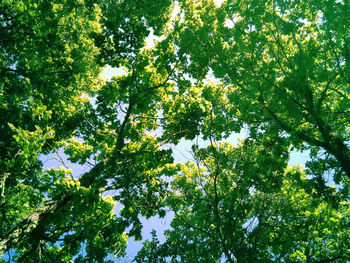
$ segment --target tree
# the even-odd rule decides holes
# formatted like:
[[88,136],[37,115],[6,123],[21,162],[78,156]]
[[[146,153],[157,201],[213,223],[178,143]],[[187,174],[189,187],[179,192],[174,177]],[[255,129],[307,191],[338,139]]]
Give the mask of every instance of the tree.
[[[167,208],[177,212],[165,243],[161,244],[156,238],[146,243],[136,260],[159,262],[168,261],[207,262],[224,260],[231,262],[264,261],[333,262],[349,260],[348,183],[349,179],[348,84],[348,36],[347,2],[311,1],[286,1],[225,1],[218,7],[214,1],[125,1],[97,0],[9,1],[0,3],[0,186],[0,254],[6,253],[17,262],[104,262],[124,255],[127,237],[141,238],[141,217],[165,216]],[[208,147],[193,147],[196,163],[174,164],[172,147],[182,140],[192,140],[198,138],[208,143]],[[286,166],[291,147],[301,150],[310,148],[311,159],[306,170]],[[62,167],[43,171],[42,156],[54,153],[60,156],[63,152]],[[236,148],[223,140],[244,128],[248,129],[249,137]],[[106,65],[123,68],[125,74],[116,75],[109,81],[102,80],[99,74]],[[76,177],[64,162],[64,157],[73,163],[89,166],[89,170]],[[323,176],[330,171],[339,188],[327,186]],[[153,46],[147,45],[147,36],[159,36]],[[113,212],[116,203],[122,207],[120,213]],[[214,84],[207,78],[211,73],[215,76]],[[287,237],[286,233],[293,233],[293,238]]]
[[[243,128],[248,128],[250,141],[263,143],[263,156],[269,153],[271,141],[283,141],[285,152],[290,147],[302,150],[310,149],[310,160],[307,164],[307,173],[310,179],[306,179],[305,171],[279,166],[283,171],[278,178],[282,179],[274,193],[268,191],[269,186],[274,185],[273,177],[268,178],[264,189],[256,190],[258,182],[243,184],[259,173],[248,174],[252,166],[260,164],[262,176],[267,176],[271,161],[279,160],[281,152],[260,163],[258,157],[251,164],[245,155],[236,157],[235,162],[246,162],[244,179],[238,184],[234,179],[241,170],[233,165],[226,169],[227,158],[217,159],[214,153],[225,152],[211,143],[207,150],[212,153],[211,159],[201,156],[202,149],[194,151],[198,163],[182,166],[173,183],[173,190],[168,199],[168,205],[176,214],[164,244],[159,245],[157,238],[147,242],[136,258],[137,262],[164,262],[167,258],[173,262],[248,262],[252,261],[281,262],[342,262],[348,260],[348,245],[349,226],[347,220],[339,221],[347,212],[349,171],[348,72],[347,38],[348,34],[348,3],[323,1],[264,1],[226,1],[218,8],[213,1],[180,1],[180,10],[171,36],[176,46],[176,53],[180,61],[178,76],[188,80],[178,80],[179,92],[171,94],[172,101],[165,104],[164,112],[169,121],[165,126],[165,130],[181,131],[187,126],[190,130],[184,138],[192,139],[198,136],[207,139],[213,138],[220,140]],[[328,173],[338,185],[338,189],[326,184],[324,176]],[[219,85],[205,85],[211,73]],[[237,184],[237,191],[224,188]],[[250,201],[247,212],[241,206]],[[329,236],[328,228],[336,229]],[[215,183],[222,177],[224,184]],[[277,165],[272,170],[281,172]],[[221,191],[229,194],[220,196]],[[227,145],[222,149],[230,149]]]
[[[166,84],[168,77],[160,78],[141,70],[148,66],[148,61],[139,57],[145,57],[146,51],[142,54],[146,38],[151,30],[160,35],[170,14],[170,1],[164,1],[154,9],[155,3],[149,2],[136,7],[136,3],[103,1],[63,1],[5,1],[0,5],[1,33],[1,83],[0,117],[1,121],[1,210],[0,253],[7,253],[18,262],[65,262],[73,260],[79,262],[102,262],[111,254],[122,256],[126,246],[125,228],[134,221],[138,222],[137,214],[130,209],[133,199],[144,199],[129,191],[144,183],[141,179],[130,185],[125,185],[135,168],[128,168],[133,161],[142,161],[148,165],[143,170],[143,176],[152,178],[153,174],[162,173],[155,168],[166,162],[169,154],[165,151],[153,152],[157,147],[157,140],[145,135],[139,138],[145,127],[141,125],[132,131],[143,144],[141,148],[137,143],[124,145],[126,140],[130,139],[131,113],[140,113],[153,102],[150,91]],[[125,172],[119,182],[127,191],[119,197],[126,199],[125,221],[112,213],[115,201],[101,195],[108,183],[97,184],[101,172],[100,168],[108,158],[109,166],[121,162]],[[39,156],[56,152],[63,147],[73,162],[91,163],[89,157],[96,157],[96,163],[100,161],[88,174],[97,175],[92,182],[86,174],[80,181],[73,178],[70,169],[63,168],[44,171]],[[113,66],[139,64],[136,73],[119,80],[123,85],[130,86],[129,91],[117,87],[116,82],[104,84],[98,75],[107,62]],[[109,102],[128,107],[130,111],[120,123],[121,116],[108,115],[104,124],[99,113]],[[138,78],[149,83],[148,100],[141,101],[134,96],[138,90],[134,85],[140,85]],[[114,85],[116,98],[110,97],[95,109],[89,97],[94,96],[99,98],[109,97]],[[116,156],[125,148],[123,157],[114,158],[109,156],[113,141],[117,143]],[[100,128],[98,122],[107,127],[110,117],[117,123],[114,129]],[[143,187],[139,190],[151,199],[156,197],[151,190]],[[157,207],[143,208],[144,213],[153,214]],[[156,157],[162,160],[152,165],[148,158]],[[151,129],[155,126],[150,123],[145,125]],[[155,171],[146,173],[148,168]],[[136,167],[140,170],[140,162]]]
[[349,111],[349,95],[347,90],[349,86],[348,25],[349,8],[347,1],[266,1],[262,2],[250,1],[225,1],[218,9],[212,1],[195,2],[191,1],[182,1],[182,16],[176,24],[177,28],[176,43],[180,55],[187,58],[183,60],[183,69],[200,82],[210,72],[225,85],[231,87],[227,96],[231,105],[235,108],[234,118],[250,127],[250,135],[254,137],[264,134],[276,134],[289,137],[294,147],[301,150],[310,149],[311,159],[309,169],[320,179],[325,172],[331,170],[337,183],[341,182],[346,190],[350,174],[349,129],[348,125]]
[[[2,1],[1,6],[1,64],[0,68],[1,78],[1,115],[1,205],[1,221],[0,248],[1,254],[14,248],[18,262],[40,262],[44,259],[54,261],[70,260],[79,250],[79,243],[85,240],[91,245],[97,233],[86,230],[82,231],[82,238],[69,241],[71,254],[65,252],[66,246],[58,248],[56,243],[75,235],[65,235],[75,227],[74,218],[80,214],[87,216],[86,211],[75,211],[81,201],[88,197],[81,188],[71,187],[64,177],[69,176],[69,171],[55,170],[43,172],[39,155],[55,151],[61,141],[72,136],[75,124],[82,116],[79,110],[87,101],[80,95],[93,92],[96,80],[91,79],[99,73],[100,68],[95,61],[98,50],[89,34],[101,30],[99,20],[100,13],[97,7],[83,2],[61,1],[52,2],[44,1]],[[111,203],[106,203],[102,209],[108,223],[108,207]],[[90,208],[100,203],[105,202],[98,197]],[[117,241],[121,238],[119,230],[113,238]],[[64,218],[70,213],[71,219]],[[94,257],[91,252],[87,257]],[[96,226],[102,224],[96,221]],[[125,239],[121,247],[125,246]]]
[[136,262],[346,262],[349,258],[349,237],[348,224],[349,202],[344,202],[336,209],[315,194],[307,179],[304,171],[299,167],[285,168],[288,155],[279,154],[284,147],[277,141],[268,146],[261,142],[246,139],[237,148],[226,142],[210,144],[207,148],[194,149],[195,161],[179,165],[179,172],[172,183],[172,193],[168,198],[167,204],[175,213],[175,217],[172,221],[170,230],[166,231],[166,241],[162,244],[154,237],[152,241],[148,241],[136,257]]

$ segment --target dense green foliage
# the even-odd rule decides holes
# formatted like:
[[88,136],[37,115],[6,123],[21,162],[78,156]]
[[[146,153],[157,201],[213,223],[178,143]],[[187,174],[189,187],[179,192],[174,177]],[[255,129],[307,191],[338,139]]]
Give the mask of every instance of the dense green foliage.
[[[141,217],[164,216],[168,210],[175,215],[162,243],[153,232],[153,239],[146,242],[136,257],[135,262],[350,262],[350,209],[349,204],[350,156],[349,136],[350,80],[350,8],[347,1],[306,0],[302,1],[281,1],[226,0],[219,5],[213,1],[173,0],[158,1],[150,0],[136,1],[94,0],[17,1],[7,0],[0,3],[0,255],[9,262],[110,262],[125,255],[128,235],[140,240],[142,227]],[[183,140],[192,141],[193,161],[174,163],[173,147]],[[287,167],[292,149],[309,151],[311,157],[304,168],[300,166]],[[116,75],[108,82],[99,75],[107,65],[123,68],[125,74]],[[49,154],[57,154],[63,166],[44,170],[42,160]],[[245,129],[248,137],[235,146],[225,140]],[[89,168],[78,176],[66,164],[64,159]],[[150,46],[146,40],[149,35],[158,40]],[[122,208],[118,214],[114,209],[116,204]],[[197,140],[202,140],[206,146],[197,145]]]
[[336,207],[314,195],[304,172],[298,167],[283,169],[286,163],[286,155],[277,160],[275,154],[269,154],[266,150],[274,151],[278,146],[267,147],[253,141],[244,141],[240,146],[234,147],[228,143],[213,144],[196,152],[195,161],[180,165],[180,171],[172,183],[172,193],[168,198],[168,206],[176,213],[171,225],[172,229],[165,232],[166,242],[161,245],[156,237],[146,243],[136,258],[136,262],[171,262],[197,262],[252,262],[344,262],[348,261],[349,229],[349,203],[343,202]]

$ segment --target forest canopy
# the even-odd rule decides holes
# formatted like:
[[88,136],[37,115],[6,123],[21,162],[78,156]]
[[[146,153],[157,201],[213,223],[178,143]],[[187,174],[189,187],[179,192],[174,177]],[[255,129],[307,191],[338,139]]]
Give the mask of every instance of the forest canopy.
[[[350,6],[346,0],[261,1],[247,0],[176,0],[118,0],[5,0],[0,5],[0,262],[117,262],[125,256],[128,238],[142,239],[143,218],[173,216],[163,241],[152,231],[152,239],[145,241],[133,262],[305,262],[310,263],[333,262],[350,262],[350,36]],[[192,145],[192,158],[182,162],[174,161],[175,149],[184,140]],[[305,167],[288,165],[291,153],[296,151],[309,154]],[[56,155],[62,166],[44,169],[43,159]],[[107,66],[120,69],[110,80],[104,79],[101,74]],[[229,138],[243,131],[247,134],[236,146]],[[87,168],[78,172],[71,164],[78,164]]]

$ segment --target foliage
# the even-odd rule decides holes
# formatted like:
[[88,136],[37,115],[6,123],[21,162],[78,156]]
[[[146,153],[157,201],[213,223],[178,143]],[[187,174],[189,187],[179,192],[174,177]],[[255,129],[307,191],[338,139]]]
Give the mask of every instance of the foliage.
[[312,161],[318,163],[309,167],[311,172],[320,177],[326,171],[333,170],[336,182],[343,182],[346,189],[350,174],[349,165],[350,161],[348,120],[349,116],[349,94],[348,31],[349,15],[346,1],[238,1],[230,0],[225,2],[218,8],[210,1],[182,1],[183,11],[176,24],[178,28],[176,39],[179,54],[188,58],[184,63],[184,70],[199,81],[203,80],[211,69],[212,75],[231,89],[226,94],[230,103],[236,110],[235,117],[250,127],[250,133],[252,137],[271,133],[289,137],[294,147],[301,150],[310,149]]
[[[112,65],[136,64],[135,52],[140,52],[145,45],[145,38],[152,29],[157,35],[161,33],[170,13],[170,2],[164,1],[162,9],[154,8],[155,3],[145,4],[140,9],[126,1],[119,1],[118,9],[108,1],[82,1],[59,0],[55,1],[3,1],[0,6],[1,34],[0,97],[1,139],[0,146],[1,188],[0,253],[8,252],[13,259],[19,262],[65,262],[69,261],[86,262],[102,262],[112,255],[122,256],[126,246],[126,227],[134,221],[138,222],[138,210],[131,212],[134,199],[144,206],[143,213],[148,216],[154,214],[155,208],[148,207],[141,196],[145,195],[154,200],[149,202],[158,206],[159,201],[155,191],[159,192],[160,181],[152,178],[162,176],[167,170],[158,168],[171,160],[167,151],[152,152],[158,148],[157,140],[148,135],[139,135],[146,129],[155,129],[153,124],[140,125],[130,133],[130,116],[132,106],[137,114],[144,113],[152,104],[151,93],[147,93],[149,97],[143,104],[134,102],[122,125],[107,128],[108,119],[113,118],[120,124],[121,116],[108,115],[104,121],[97,114],[103,115],[104,106],[111,94],[106,90],[119,81],[104,84],[99,74],[106,62]],[[143,145],[139,145],[136,140],[125,147],[122,157],[114,158],[115,163],[121,161],[127,171],[125,177],[117,181],[125,190],[118,199],[125,199],[125,220],[112,214],[116,202],[102,197],[103,187],[92,182],[86,183],[88,176],[84,175],[80,182],[72,177],[71,172],[60,169],[43,170],[42,155],[57,152],[63,146],[71,161],[86,164],[93,158],[102,162],[87,174],[96,174],[96,182],[102,171],[96,172],[108,157],[116,137],[118,142],[117,156],[124,146],[124,140],[132,140],[136,136]],[[167,81],[145,70],[148,62],[145,52],[142,59],[137,59],[140,68],[120,83],[131,87],[139,81],[151,81],[152,85],[144,84],[144,89]],[[126,107],[138,90],[119,96],[126,90],[120,89],[115,91],[116,102]],[[137,177],[134,184],[126,185],[132,172],[140,172],[140,181]],[[90,102],[90,96],[97,96],[101,102],[95,109]],[[109,58],[107,52],[111,47],[115,48],[113,58]],[[121,169],[116,169],[105,177],[112,178]],[[133,234],[140,236],[140,222]],[[117,33],[121,31],[129,33],[118,39]],[[149,177],[148,190],[141,185]],[[119,19],[121,10],[130,9],[123,14],[123,20]],[[103,127],[95,129],[94,122],[99,122]],[[133,161],[140,162],[135,166],[129,167]],[[149,158],[159,160],[150,164]],[[133,31],[137,24],[140,30]],[[164,14],[155,20],[159,13]],[[115,46],[109,44],[112,39]],[[140,80],[135,79],[137,73]]]
[[[172,183],[172,193],[169,197],[167,204],[176,214],[171,224],[171,230],[166,231],[166,241],[162,244],[155,238],[151,241],[147,241],[136,258],[136,262],[328,262],[346,262],[349,258],[349,237],[348,224],[349,202],[342,202],[336,209],[319,197],[314,197],[314,190],[310,186],[305,174],[300,167],[285,168],[286,156],[278,158],[277,154],[266,154],[266,148],[257,142],[245,141],[236,147],[224,141],[195,151],[195,161],[180,165],[181,170]],[[276,150],[281,146],[276,143],[269,150]]]
[[[9,256],[9,261],[26,262],[110,262],[124,255],[128,236],[141,240],[142,216],[148,219],[157,214],[164,218],[168,209],[176,213],[164,242],[158,241],[155,231],[136,257],[135,262],[344,262],[349,261],[349,191],[350,169],[349,128],[349,10],[347,1],[275,1],[228,0],[218,5],[213,1],[171,0],[159,1],[149,0],[135,1],[89,0],[21,1],[5,0],[0,3],[0,252]],[[175,163],[173,147],[184,141],[204,141],[207,146],[201,147],[193,143],[194,162]],[[310,157],[305,168],[287,166],[292,149],[308,150]],[[55,153],[63,166],[44,170],[43,159]],[[101,78],[100,74],[107,65],[124,70],[108,81]],[[249,136],[236,147],[226,141],[241,130],[247,130]],[[65,160],[87,167],[77,175],[68,166]],[[116,203],[121,210],[115,211]]]

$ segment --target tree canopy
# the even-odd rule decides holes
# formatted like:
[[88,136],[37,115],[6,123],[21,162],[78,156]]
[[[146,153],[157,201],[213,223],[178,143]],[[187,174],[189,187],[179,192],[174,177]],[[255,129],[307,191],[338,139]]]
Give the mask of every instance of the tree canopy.
[[[347,1],[306,0],[302,1],[281,1],[226,0],[220,3],[210,0],[144,0],[138,1],[90,0],[20,1],[6,0],[0,4],[0,253],[0,262],[111,262],[124,256],[129,236],[141,241],[142,217],[165,216],[170,212],[175,214],[162,242],[153,231],[153,239],[145,241],[134,262],[350,262],[350,209],[349,204],[350,160],[350,19],[350,7]],[[192,160],[181,163],[174,162],[174,147],[185,140],[192,144]],[[290,155],[295,150],[310,153],[306,166],[288,166]],[[106,65],[124,70],[124,74],[117,74],[109,81],[100,76]],[[62,163],[61,167],[44,168],[44,158],[55,153]],[[248,135],[235,146],[229,138],[244,129]],[[65,159],[89,168],[78,173],[66,164]]]

